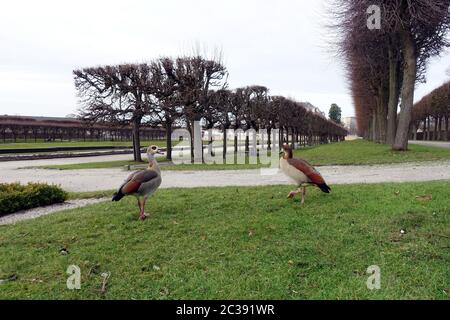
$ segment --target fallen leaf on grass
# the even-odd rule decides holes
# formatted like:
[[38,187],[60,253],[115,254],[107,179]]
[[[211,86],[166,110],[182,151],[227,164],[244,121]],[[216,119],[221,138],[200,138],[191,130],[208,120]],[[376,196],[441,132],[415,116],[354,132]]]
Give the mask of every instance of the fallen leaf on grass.
[[432,200],[432,195],[420,195],[418,196],[417,196],[414,198],[420,201],[428,201]]
[[34,278],[30,280],[27,281],[31,281],[33,283],[43,283],[43,280]]
[[165,287],[161,289],[159,293],[161,294],[159,295],[165,296],[169,295],[169,289]]
[[101,293],[104,294],[106,293],[108,282],[109,276],[110,278],[110,274],[109,272],[105,272],[101,274],[102,278],[103,278],[101,290]]

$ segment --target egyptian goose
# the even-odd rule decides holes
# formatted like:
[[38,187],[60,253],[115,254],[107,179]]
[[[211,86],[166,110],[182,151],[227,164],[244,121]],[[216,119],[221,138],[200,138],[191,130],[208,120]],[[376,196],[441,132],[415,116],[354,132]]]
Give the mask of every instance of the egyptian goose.
[[158,163],[155,158],[155,153],[160,153],[158,147],[154,145],[147,148],[147,153],[149,164],[145,170],[135,172],[130,175],[119,188],[117,192],[112,196],[112,201],[118,201],[125,196],[129,195],[133,195],[137,198],[140,211],[140,218],[143,222],[147,216],[145,213],[145,203],[148,197],[155,192],[160,185],[162,181],[160,169]]
[[315,185],[319,187],[324,193],[329,193],[331,189],[325,182],[323,178],[319,172],[311,165],[306,161],[302,159],[293,158],[293,153],[291,148],[286,144],[282,145],[283,150],[279,153],[283,155],[280,160],[280,167],[283,172],[294,181],[298,184],[298,189],[295,190],[288,193],[288,198],[293,198],[297,193],[301,193],[301,204],[305,203],[304,202],[306,191],[306,186],[311,185]]

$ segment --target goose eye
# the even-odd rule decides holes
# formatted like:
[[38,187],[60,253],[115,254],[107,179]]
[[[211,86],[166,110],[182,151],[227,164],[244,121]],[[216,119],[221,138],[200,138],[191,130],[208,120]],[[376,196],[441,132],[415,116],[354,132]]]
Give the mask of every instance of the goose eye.
[[152,149],[155,150],[156,150],[156,146],[153,146]]

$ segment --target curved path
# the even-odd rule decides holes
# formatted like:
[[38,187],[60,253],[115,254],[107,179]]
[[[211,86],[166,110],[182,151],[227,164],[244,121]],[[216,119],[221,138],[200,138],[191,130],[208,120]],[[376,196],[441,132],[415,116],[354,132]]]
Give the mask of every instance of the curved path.
[[[50,164],[57,164],[78,163],[80,159],[52,159],[48,160],[20,161],[0,163],[0,182],[44,182],[58,184],[68,191],[89,191],[115,189],[131,173],[120,168],[102,169],[62,170],[32,169],[17,169],[26,166],[36,166]],[[351,166],[329,166],[317,167],[329,184],[397,182],[443,180],[450,179],[450,159],[445,161],[398,164]],[[163,171],[163,188],[178,187],[227,186],[242,186],[288,184],[292,184],[283,174],[258,170],[224,170],[220,171]],[[121,156],[110,156],[94,157],[85,161],[106,161],[123,159],[127,155]]]
[[56,204],[24,210],[11,214],[3,216],[0,216],[0,225],[13,224],[20,221],[24,220],[33,219],[45,215],[51,214],[53,213],[76,208],[104,201],[110,200],[110,198],[102,198],[98,199],[94,198],[92,199],[76,199],[67,201],[63,203]]
[[412,140],[408,142],[411,144],[415,144],[419,145],[432,146],[442,148],[450,149],[450,142],[446,141],[428,141],[416,140]]

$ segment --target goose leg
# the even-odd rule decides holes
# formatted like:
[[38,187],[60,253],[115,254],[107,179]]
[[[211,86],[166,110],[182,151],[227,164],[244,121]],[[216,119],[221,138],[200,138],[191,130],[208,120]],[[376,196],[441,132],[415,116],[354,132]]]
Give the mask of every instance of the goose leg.
[[306,192],[306,188],[304,185],[301,189],[301,204],[304,204]]
[[297,194],[301,192],[301,188],[299,188],[297,189],[289,192],[289,193],[287,197],[290,198],[292,198]]
[[142,221],[144,221],[145,220],[147,216],[146,217],[144,210],[145,212],[145,199],[140,199],[138,200],[140,209],[140,215],[139,219]]
[[137,200],[139,208],[139,213],[141,216],[142,210],[141,202],[139,198],[137,198]]

